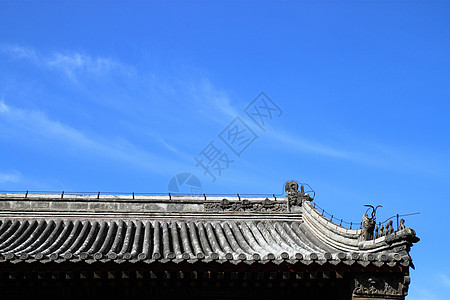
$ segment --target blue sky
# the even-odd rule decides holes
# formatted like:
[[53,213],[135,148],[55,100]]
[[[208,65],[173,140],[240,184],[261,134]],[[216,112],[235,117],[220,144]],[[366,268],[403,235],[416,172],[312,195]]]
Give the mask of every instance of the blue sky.
[[[198,176],[204,193],[281,193],[285,181],[293,179],[310,184],[316,192],[315,202],[337,217],[359,223],[365,209],[363,204],[384,205],[378,212],[378,221],[384,220],[395,214],[422,213],[405,219],[406,225],[415,229],[421,241],[411,250],[415,265],[409,299],[444,299],[450,292],[450,262],[437,258],[447,256],[449,247],[448,219],[450,188],[450,104],[450,3],[445,1],[412,1],[200,2],[113,2],[39,2],[1,1],[0,6],[0,190],[21,190],[141,192],[167,192],[170,179],[183,171]],[[266,115],[262,129],[244,111],[263,91],[279,110],[259,110]],[[224,170],[210,168],[215,180],[197,164],[195,158],[206,160],[205,153],[214,154]],[[237,124],[248,133],[232,141],[231,129]],[[238,155],[230,149],[239,146]]]

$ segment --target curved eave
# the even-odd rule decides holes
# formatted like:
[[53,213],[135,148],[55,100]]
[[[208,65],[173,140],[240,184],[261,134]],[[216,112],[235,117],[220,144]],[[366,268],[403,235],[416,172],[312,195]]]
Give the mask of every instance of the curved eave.
[[190,263],[203,262],[260,264],[273,263],[303,264],[308,265],[329,263],[333,265],[343,264],[348,265],[358,264],[364,266],[372,265],[379,267],[386,265],[392,267],[399,265],[408,267],[411,258],[393,252],[385,251],[378,253],[359,251],[354,252],[333,250],[305,234],[304,223],[297,221],[259,221],[249,220],[233,221],[177,221],[163,220],[157,221],[123,220],[102,220],[20,219],[0,219],[0,261],[8,261],[13,263],[26,262],[61,262],[65,261],[90,263],[97,262],[141,262],[149,263],[186,262]]
[[309,201],[304,201],[302,207],[302,217],[307,231],[308,231],[322,243],[338,251],[357,253],[361,255],[366,255],[385,252],[392,252],[392,247],[401,244],[406,244],[411,245],[419,240],[416,236],[414,230],[407,228],[373,240],[365,241],[360,241],[361,229],[353,230],[345,228],[329,220],[320,213]]

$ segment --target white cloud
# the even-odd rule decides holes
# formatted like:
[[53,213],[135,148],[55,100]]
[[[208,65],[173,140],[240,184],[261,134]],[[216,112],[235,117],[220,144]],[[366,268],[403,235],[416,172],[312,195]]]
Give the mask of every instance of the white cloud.
[[[268,124],[265,133],[261,135],[261,138],[268,138],[274,141],[274,144],[291,151],[300,151],[311,154],[332,157],[372,165],[384,165],[384,163],[372,155],[364,153],[346,150],[345,148],[340,148],[303,138],[292,133],[286,132],[279,128],[275,129]],[[217,122],[226,124],[230,122],[238,116],[247,118],[244,113],[233,106],[230,97],[227,93],[216,88],[213,84],[204,79],[200,84],[185,84],[183,85],[187,90],[194,104],[198,107],[200,112],[211,119]]]
[[[200,80],[187,80],[165,79],[153,74],[138,74],[135,68],[105,57],[96,57],[72,51],[59,52],[43,55],[34,49],[15,45],[1,45],[0,50],[14,58],[27,59],[36,65],[59,72],[74,83],[90,83],[92,78],[107,78],[114,75],[113,81],[105,80],[98,90],[92,90],[91,85],[78,87],[85,99],[99,103],[105,106],[112,107],[127,119],[142,118],[142,112],[134,109],[139,106],[149,114],[154,114],[154,110],[148,109],[150,102],[156,103],[170,100],[168,107],[176,106],[179,114],[188,104],[189,110],[208,120],[225,126],[237,116],[245,116],[242,111],[242,107],[237,108],[233,105],[232,97],[225,91],[219,89],[206,79]],[[407,149],[396,149],[374,144],[362,146],[357,151],[346,143],[339,144],[325,143],[305,138],[291,131],[284,131],[280,129],[269,128],[261,137],[271,139],[275,145],[288,151],[300,151],[306,153],[345,160],[383,168],[393,168],[397,170],[420,171],[441,175],[448,178],[441,163],[437,164],[434,159],[415,156]],[[103,146],[95,143],[96,139],[87,138],[83,133],[41,115],[33,110],[28,117],[40,119],[39,125],[43,135],[58,135],[61,140],[69,139],[87,147],[93,148]],[[188,156],[159,136],[154,136],[155,141],[164,146],[169,151],[188,161]],[[179,122],[177,114],[167,110],[159,109],[156,117],[169,122]],[[7,113],[9,108],[4,103],[0,101],[0,113]],[[25,119],[24,112],[16,109],[13,113]],[[354,138],[355,144],[360,145],[358,138]]]
[[202,81],[180,83],[181,88],[185,90],[188,96],[188,100],[192,102],[197,107],[197,111],[208,119],[221,123],[227,123],[231,121],[240,114],[240,111],[231,104],[231,99],[227,93],[216,88],[212,83],[207,80],[200,80]]
[[445,297],[441,297],[432,292],[431,292],[429,288],[415,287],[413,291],[411,287],[410,289],[406,298],[406,299],[411,300],[436,300],[445,299]]
[[[215,92],[214,88],[208,83],[195,83],[188,87],[174,79],[168,81],[151,74],[138,74],[134,67],[103,57],[96,57],[72,51],[57,51],[50,54],[41,54],[33,49],[14,45],[1,45],[0,50],[12,57],[30,59],[34,65],[48,70],[61,73],[72,82],[84,101],[93,101],[107,107],[112,108],[125,120],[136,119],[141,120],[132,124],[140,124],[133,131],[149,131],[141,125],[147,121],[143,117],[143,110],[152,115],[156,113],[151,104],[169,100],[197,102],[198,107],[222,111],[230,109],[229,101],[223,93]],[[149,159],[157,159],[149,153],[138,148],[125,140],[115,141],[104,141],[100,138],[89,135],[55,120],[51,119],[45,114],[36,110],[26,110],[9,106],[0,100],[0,116],[8,117],[16,126],[29,131],[34,131],[47,138],[69,143],[78,148],[94,149],[98,152],[109,153],[110,156],[126,160],[137,160],[132,156],[145,157]],[[169,151],[181,157],[183,161],[191,161],[192,157],[166,141],[159,134],[152,136],[154,141]],[[171,110],[166,112],[162,110],[157,113],[157,117],[161,119],[178,119]],[[97,86],[92,86],[92,78],[99,79]],[[125,151],[118,150],[121,146],[129,148]],[[3,135],[14,135],[9,132],[3,132]],[[135,151],[134,155],[128,152]],[[208,115],[218,115],[212,113]]]
[[[278,145],[292,151],[300,151],[317,155],[326,156],[373,165],[379,165],[384,163],[365,153],[361,153],[353,151],[349,151],[343,148],[339,148],[303,138],[294,134],[286,132],[281,129],[275,129],[267,124],[267,129],[265,133],[261,135],[261,139],[267,137],[272,140]],[[183,85],[187,90],[193,102],[199,109],[203,113],[211,119],[217,122],[226,124],[230,122],[238,116],[246,118],[245,114],[232,105],[230,97],[227,93],[218,89],[210,81],[204,80],[199,84],[186,84]]]
[[322,155],[335,157],[340,158],[348,159],[354,156],[354,154],[342,150],[338,150],[334,148],[321,144],[317,143],[298,137],[294,136],[291,134],[277,130],[276,132],[272,131],[269,133],[272,138],[284,144],[284,146],[290,147],[296,150],[300,150],[306,152]]
[[76,81],[75,72],[78,69],[83,68],[87,62],[85,58],[79,53],[75,53],[72,55],[64,55],[57,53],[52,57],[47,60],[47,65],[52,68],[62,71],[70,79]]
[[[96,101],[104,101],[106,105],[117,105],[123,112],[123,107],[108,95],[122,93],[121,102],[127,97],[127,106],[151,99],[155,101],[160,101],[187,102],[197,108],[197,112],[210,119],[220,123],[228,122],[240,113],[231,103],[229,95],[216,87],[209,81],[205,79],[179,79],[172,77],[168,79],[149,72],[139,73],[134,66],[127,65],[107,57],[97,57],[74,51],[56,51],[52,53],[43,54],[31,48],[10,44],[0,45],[0,51],[12,57],[19,59],[28,59],[36,66],[61,73],[74,84],[85,84],[86,86],[77,86],[84,96]],[[92,91],[92,78],[98,79],[103,78],[101,87],[106,87],[106,91],[100,88]],[[102,100],[107,93],[107,101]]]
[[160,143],[169,151],[185,159],[186,160],[191,160],[192,158],[192,156],[187,154],[184,152],[166,142],[166,140],[159,136],[155,139]]
[[371,165],[384,166],[384,163],[377,158],[376,155],[361,152],[351,151],[344,148],[340,148],[333,146],[306,139],[284,131],[281,129],[275,129],[269,126],[264,136],[267,136],[275,142],[271,143],[281,148],[288,149],[287,151],[292,151],[296,152],[299,151],[316,155],[331,157]]
[[0,105],[0,113],[8,113],[9,111],[8,105],[7,107],[1,100]]
[[17,183],[21,181],[21,176],[20,172],[14,170],[6,173],[0,173],[0,184],[11,183]]
[[219,90],[208,81],[204,80],[200,85],[201,93],[202,97],[207,101],[212,104],[219,111],[226,116],[233,119],[241,113],[234,107],[231,105],[231,101],[229,96],[224,92]]
[[355,137],[348,139],[343,143],[333,145],[332,143],[327,144],[304,138],[291,132],[287,132],[280,128],[275,129],[269,126],[268,127],[262,138],[267,137],[274,142],[270,144],[290,152],[300,151],[305,153],[344,160],[373,167],[409,173],[414,172],[420,172],[421,174],[437,176],[448,183],[450,179],[447,172],[449,160],[435,151],[431,154],[426,156],[422,154],[416,153],[414,149],[392,145],[384,145],[380,143],[372,142],[364,142],[362,138]]
[[136,167],[144,168],[162,174],[174,168],[181,169],[182,165],[171,160],[140,149],[126,140],[122,139],[109,140],[98,136],[89,136],[81,131],[55,120],[51,120],[47,115],[42,112],[34,110],[26,110],[13,107],[6,104],[0,100],[0,116],[11,124],[10,130],[23,131],[30,137],[34,137],[38,136],[40,140],[56,141],[60,145],[87,151],[92,154],[133,164]]
[[36,63],[38,60],[38,56],[34,49],[29,48],[16,45],[6,44],[4,44],[0,46],[0,50],[5,53],[6,53],[12,57],[20,59],[28,59]]
[[442,284],[442,285],[446,286],[445,287],[450,289],[450,279],[449,275],[442,273],[440,274],[439,275],[440,280]]
[[77,81],[77,74],[88,74],[96,76],[100,76],[105,74],[109,74],[112,70],[117,71],[117,69],[123,69],[124,67],[118,63],[111,60],[107,58],[94,58],[87,55],[82,54],[75,52],[66,54],[60,53],[56,53],[49,57],[44,59],[45,64],[52,69],[58,70],[64,73],[68,78],[72,80]]
[[34,64],[38,66],[47,68],[61,72],[74,82],[78,82],[78,77],[83,77],[87,75],[96,76],[100,76],[118,73],[128,76],[134,72],[133,68],[119,63],[109,58],[99,57],[94,57],[74,51],[60,52],[55,52],[51,54],[43,55],[32,48],[9,44],[4,44],[0,46],[1,51],[16,59],[28,59]]

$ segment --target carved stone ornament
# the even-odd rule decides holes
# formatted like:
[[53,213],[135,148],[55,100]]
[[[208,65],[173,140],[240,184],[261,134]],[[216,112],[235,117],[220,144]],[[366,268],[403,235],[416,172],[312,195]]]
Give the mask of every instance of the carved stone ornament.
[[403,299],[407,294],[408,287],[409,283],[409,276],[405,276],[401,273],[396,274],[372,274],[356,275],[354,282],[353,296],[366,297],[368,298],[373,297],[377,297],[387,299]]
[[404,224],[405,222],[405,220],[403,219],[400,220],[400,225],[398,226],[398,230],[404,230],[406,228]]
[[303,200],[307,200],[310,201],[312,200],[307,193],[304,192],[304,187],[302,184],[300,188],[302,190],[298,190],[299,186],[297,182],[295,181],[290,181],[286,183],[285,188],[286,196],[291,206],[299,206],[301,205]]
[[236,212],[247,212],[245,211],[254,212],[287,212],[287,205],[278,201],[273,201],[267,198],[262,201],[250,201],[246,199],[239,201],[231,201],[224,199],[219,202],[206,202],[204,205],[205,211],[210,211],[217,212],[221,211]]
[[361,237],[360,237],[362,241],[372,240],[373,238],[373,234],[375,226],[375,222],[373,219],[369,218],[367,214],[365,214],[363,215],[362,224]]
[[[375,213],[376,215],[376,211],[379,207],[383,207],[381,205],[377,205],[377,207],[373,207],[372,205],[363,205],[370,208],[367,210],[372,209],[371,216],[370,218],[368,215],[366,210],[366,212],[363,216],[362,221],[362,226],[361,230],[360,239],[361,241],[365,241],[372,240],[374,237],[374,231],[376,222]],[[378,234],[376,234],[376,236],[381,236]]]

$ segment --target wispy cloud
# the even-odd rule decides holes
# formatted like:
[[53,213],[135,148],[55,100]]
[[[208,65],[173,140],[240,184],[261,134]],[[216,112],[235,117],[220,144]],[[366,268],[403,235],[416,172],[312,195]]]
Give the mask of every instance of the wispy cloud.
[[0,113],[9,113],[9,108],[5,103],[4,105],[3,101],[0,101]]
[[[84,100],[88,99],[105,106],[112,107],[121,113],[136,117],[142,116],[142,111],[137,111],[135,107],[150,108],[152,104],[158,105],[158,117],[170,120],[176,111],[184,113],[187,108],[202,117],[216,123],[226,123],[239,113],[238,109],[232,105],[232,101],[229,95],[224,91],[219,89],[208,80],[204,78],[189,77],[176,75],[169,77],[159,74],[152,73],[152,70],[140,70],[136,67],[107,57],[98,57],[75,51],[55,51],[51,53],[42,53],[32,48],[11,44],[4,44],[0,46],[0,51],[12,58],[27,60],[36,66],[50,72],[57,72],[62,75],[54,79],[64,78],[73,83],[74,91],[81,94]],[[154,108],[147,113],[154,114]]]
[[17,183],[21,181],[21,173],[15,170],[11,170],[13,171],[5,172],[0,172],[0,184],[13,183]]
[[22,190],[26,189],[31,190],[50,190],[56,187],[62,187],[62,185],[58,178],[50,178],[44,175],[39,177],[39,178],[27,176],[26,171],[24,175],[24,173],[18,171],[13,169],[13,170],[6,171],[0,172],[0,189],[4,191],[17,191],[18,189]]
[[[132,133],[140,132],[148,136],[157,144],[180,158],[181,163],[192,161],[192,156],[187,154],[178,146],[169,142],[161,131],[156,134],[154,129],[155,124],[153,120],[170,123],[182,122],[176,113],[183,113],[188,109],[197,107],[199,111],[203,110],[214,120],[218,119],[217,115],[225,114],[232,115],[232,107],[226,94],[213,87],[208,81],[191,79],[185,80],[161,78],[151,73],[139,73],[135,67],[123,63],[106,57],[96,57],[73,51],[57,51],[50,54],[43,54],[34,49],[15,45],[5,44],[0,46],[0,51],[16,59],[24,59],[29,61],[33,64],[50,72],[54,71],[59,73],[73,84],[74,89],[70,91],[82,94],[80,101],[87,103],[94,102],[117,113],[116,118],[124,123],[134,120],[130,124]],[[159,157],[134,145],[125,139],[119,138],[113,141],[109,140],[103,141],[103,137],[88,134],[49,117],[41,111],[17,108],[0,101],[0,113],[21,128],[31,132],[31,127],[43,137],[64,143],[71,143],[77,148],[90,149],[105,153],[112,157],[123,160],[138,161],[139,156],[147,161],[153,160],[160,161]],[[92,85],[92,77],[98,80],[96,85]],[[168,161],[168,165],[178,164]],[[153,109],[156,104],[159,110]],[[4,131],[3,135],[10,134]],[[126,152],[121,150],[127,148]],[[160,169],[169,169],[165,167]]]
[[42,54],[32,48],[11,44],[4,44],[0,46],[0,50],[4,53],[16,59],[26,59],[38,66],[61,72],[69,79],[74,82],[78,82],[80,76],[84,76],[88,75],[98,77],[112,74],[118,72],[122,75],[130,75],[134,73],[134,69],[129,66],[121,64],[109,58],[101,57],[94,57],[74,51],[56,52],[49,54]]
[[35,110],[27,110],[9,106],[0,100],[0,117],[11,124],[10,130],[23,131],[28,135],[51,141],[57,141],[59,145],[65,145],[69,147],[86,151],[92,154],[110,158],[111,159],[131,163],[136,167],[143,168],[150,170],[156,173],[165,173],[164,170],[184,167],[181,163],[175,162],[162,156],[141,149],[124,139],[120,139],[108,140],[104,138],[96,136],[91,136],[79,130],[55,120],[51,120],[45,113]]
[[203,79],[204,80],[189,82],[179,82],[182,89],[188,96],[189,101],[197,107],[197,111],[207,118],[215,122],[224,123],[230,122],[234,118],[239,115],[240,111],[236,107],[232,105],[232,100],[228,94],[214,86],[209,80]]
[[287,132],[281,128],[274,128],[269,125],[267,130],[263,137],[269,138],[274,146],[289,152],[301,152],[313,155],[338,159],[369,166],[377,168],[393,170],[401,172],[419,172],[420,174],[437,176],[446,181],[450,180],[448,176],[447,168],[450,162],[445,158],[440,159],[439,153],[435,152],[426,156],[415,153],[414,149],[409,149],[405,146],[401,147],[397,147],[394,145],[386,145],[379,142],[366,142],[363,138],[357,137],[348,138],[341,143],[327,143],[302,137],[294,132]]
[[429,288],[417,287],[416,286],[412,292],[412,289],[410,289],[410,290],[407,297],[408,300],[438,300],[445,299],[441,297],[432,292],[431,292]]
[[[177,78],[171,79],[158,77],[154,74],[138,72],[136,68],[105,57],[95,57],[74,51],[57,51],[50,54],[42,54],[32,48],[9,44],[0,46],[0,50],[13,58],[28,60],[39,67],[58,72],[68,79],[80,90],[85,98],[117,111],[126,120],[140,120],[140,127],[135,129],[144,132],[149,129],[141,126],[146,123],[143,112],[165,122],[176,124],[180,122],[178,115],[187,110],[208,121],[225,126],[237,116],[245,117],[238,101],[226,91],[218,88],[206,78]],[[261,138],[268,138],[272,145],[289,152],[301,152],[324,157],[328,157],[383,168],[394,168],[398,170],[425,170],[436,173],[442,173],[440,167],[428,159],[428,164],[424,159],[415,157],[409,152],[382,145],[362,145],[358,137],[353,138],[354,145],[360,145],[356,148],[351,146],[348,142],[336,144],[308,138],[298,133],[270,126]],[[49,118],[38,111],[26,111],[9,107],[0,101],[0,113],[10,113],[23,120],[36,119],[42,135],[56,137],[63,141],[76,141],[77,146],[93,149],[103,148],[103,150],[117,157],[122,155],[117,146],[105,147],[97,137],[88,136],[80,131]],[[171,143],[159,134],[149,134],[154,141],[185,161],[189,161],[191,156],[183,152],[181,147]],[[92,91],[91,78],[105,79],[103,88]],[[151,106],[158,105],[157,113]],[[137,152],[148,153],[135,147]],[[125,139],[119,143],[127,143]],[[136,107],[142,108],[136,111]]]
[[[274,142],[270,144],[276,145],[289,151],[309,153],[310,154],[329,157],[372,165],[385,165],[382,161],[374,156],[373,153],[365,153],[347,149],[344,147],[339,147],[305,138],[294,133],[286,131],[279,127],[275,128],[267,124],[267,130],[261,136],[261,138],[267,138]],[[198,108],[202,112],[212,120],[221,123],[226,124],[232,121],[236,116],[247,118],[241,109],[236,108],[232,103],[233,102],[231,96],[215,87],[211,82],[204,80],[199,84],[184,85],[194,103]]]
[[283,131],[270,129],[268,133],[271,138],[282,144],[283,147],[288,147],[295,151],[301,151],[321,155],[344,159],[350,159],[354,160],[361,156],[360,154],[352,152],[347,151],[342,149],[338,149],[334,147],[309,140],[294,135]]
[[165,149],[166,149],[171,152],[187,161],[192,159],[192,156],[187,154],[176,147],[170,144],[163,138],[158,134],[153,138],[165,147]]
[[3,44],[0,46],[0,50],[5,53],[14,58],[23,59],[27,59],[35,63],[38,63],[39,59],[38,60],[38,55],[34,49],[21,46],[17,45],[7,44]]
[[103,58],[101,57],[95,58],[75,52],[73,53],[55,53],[51,56],[43,60],[48,67],[62,72],[70,79],[78,82],[77,75],[84,74],[88,74],[96,76],[101,76],[109,73],[114,70],[121,69],[123,72],[126,67],[108,58]]
[[[310,154],[335,158],[373,165],[380,165],[384,163],[368,153],[359,152],[350,150],[343,147],[338,147],[305,138],[294,133],[288,132],[280,128],[273,127],[267,124],[267,129],[265,133],[261,135],[261,138],[267,138],[273,141],[273,144],[290,151],[310,153]],[[239,109],[233,105],[231,96],[215,87],[212,83],[207,80],[203,80],[200,84],[194,84],[184,85],[186,89],[189,93],[194,104],[203,112],[216,122],[223,123],[228,123],[238,116],[246,118],[245,114],[242,112],[243,107]]]
[[442,273],[440,274],[439,275],[440,280],[442,284],[442,285],[449,289],[450,289],[450,276],[446,274]]
[[231,100],[229,95],[225,92],[220,90],[216,87],[210,82],[206,80],[203,80],[200,85],[200,95],[210,103],[215,109],[223,114],[223,115],[234,119],[239,114],[239,110],[231,104]]

